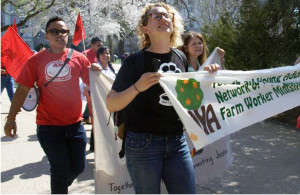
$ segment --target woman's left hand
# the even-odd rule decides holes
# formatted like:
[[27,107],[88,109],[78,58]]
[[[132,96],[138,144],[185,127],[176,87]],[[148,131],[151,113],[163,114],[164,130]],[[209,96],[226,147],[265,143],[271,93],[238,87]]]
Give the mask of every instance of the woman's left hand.
[[204,71],[209,71],[209,73],[213,74],[214,73],[220,69],[220,65],[219,65],[215,63],[215,64],[206,65],[204,68]]
[[102,70],[101,66],[96,63],[92,63],[90,67],[91,70],[94,71],[101,71]]

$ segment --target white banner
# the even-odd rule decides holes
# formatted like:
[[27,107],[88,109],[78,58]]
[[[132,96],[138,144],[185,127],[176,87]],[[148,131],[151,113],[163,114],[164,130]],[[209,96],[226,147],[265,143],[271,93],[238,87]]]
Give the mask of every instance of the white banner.
[[[121,149],[121,140],[115,136],[115,130],[112,119],[109,121],[109,113],[106,108],[105,103],[107,94],[111,88],[113,81],[105,75],[98,72],[90,72],[91,94],[92,100],[94,136],[95,142],[95,192],[99,194],[103,193],[107,194],[114,193],[134,193],[133,185],[126,167],[126,163],[125,158],[120,159],[118,154]],[[231,148],[229,142],[229,136],[225,137],[215,142],[196,152],[193,148],[192,143],[187,135],[186,135],[193,160],[197,184],[201,184],[205,182],[228,169],[233,160]],[[162,191],[166,192],[164,187],[162,184]]]
[[176,111],[180,117],[196,149],[197,150],[243,128],[282,112],[300,105],[300,64],[293,66],[289,66],[271,69],[251,71],[235,71],[221,70],[214,74],[210,74],[206,72],[201,72],[176,74],[172,73],[164,74],[160,81],[161,86],[164,88]]
[[[219,71],[214,75],[204,72],[173,74],[164,74],[160,82],[167,93],[175,108],[184,124],[188,134],[194,145],[198,152],[192,150],[191,154],[193,158],[197,184],[201,184],[216,175],[226,170],[230,165],[233,159],[232,157],[227,135],[252,124],[284,111],[300,105],[300,63],[296,66],[291,66],[265,70],[251,71]],[[109,119],[109,113],[106,108],[105,104],[107,94],[111,88],[113,81],[104,75],[98,72],[90,72],[90,77],[94,125],[95,149],[95,193],[134,193],[133,189],[133,185],[126,167],[125,158],[120,159],[118,155],[121,148],[121,140],[115,136],[113,121]]]

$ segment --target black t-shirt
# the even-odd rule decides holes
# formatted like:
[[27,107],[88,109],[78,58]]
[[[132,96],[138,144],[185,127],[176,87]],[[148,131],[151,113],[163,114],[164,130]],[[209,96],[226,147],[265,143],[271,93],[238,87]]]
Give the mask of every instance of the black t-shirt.
[[[171,103],[163,89],[158,83],[145,91],[138,94],[131,103],[129,114],[126,123],[126,128],[130,131],[141,133],[149,133],[157,135],[175,135],[183,132],[183,125]],[[160,60],[160,64],[159,69],[163,70],[163,72],[174,72],[178,73],[185,72],[185,67],[187,67],[187,61],[185,57],[183,62],[172,50],[169,53],[163,54],[152,53],[147,51],[143,51],[144,59],[144,66],[142,70],[136,66],[143,66],[142,64],[137,64],[137,54],[133,54],[126,59],[118,73],[113,85],[112,89],[118,92],[124,91],[136,82],[140,77],[142,72],[151,72],[154,70],[153,59],[155,58]]]

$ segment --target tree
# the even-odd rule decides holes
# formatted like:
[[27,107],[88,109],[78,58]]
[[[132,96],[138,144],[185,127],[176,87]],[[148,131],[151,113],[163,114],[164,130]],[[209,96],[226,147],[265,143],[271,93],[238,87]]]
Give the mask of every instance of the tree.
[[232,17],[235,18],[237,15],[240,3],[240,0],[200,0],[202,1],[196,0],[178,0],[170,1],[166,1],[171,4],[179,10],[182,14],[182,16],[185,22],[186,29],[191,29],[195,28],[192,26],[202,27],[204,24],[216,22],[220,17],[220,16],[226,12],[227,13]]
[[[76,20],[78,12],[80,11],[83,21],[84,28],[87,35],[86,44],[89,44],[92,37],[97,36],[101,37],[105,42],[107,39],[112,52],[112,41],[116,40],[123,40],[132,34],[135,30],[141,9],[147,3],[153,0],[146,0],[142,1],[136,0],[112,0],[108,1],[100,0],[59,0],[52,0],[53,4],[49,7],[47,3],[50,0],[34,0],[30,5],[26,6],[24,5],[32,1],[26,0],[20,0],[22,1],[17,1],[19,6],[14,7],[17,10],[13,13],[21,17],[21,22],[17,25],[26,24],[20,32],[26,32],[35,36],[40,30],[45,28],[45,24],[49,18],[55,15],[63,17],[70,30],[70,37],[72,37],[75,27]],[[38,5],[40,11],[38,15],[33,16],[25,22],[22,21],[26,14],[28,9],[35,6],[33,5]],[[5,5],[4,0],[1,4]]]
[[299,12],[300,4],[299,0],[280,0],[264,1],[264,5],[259,1],[243,0],[240,9],[238,19],[231,19],[232,21],[228,24],[229,16],[223,15],[217,23],[207,25],[202,29],[205,33],[207,40],[211,47],[220,46],[226,50],[226,66],[230,69],[240,69],[244,70],[261,69],[276,67],[288,64],[293,64],[297,56],[300,52],[300,25],[300,16]]
[[[49,9],[53,6],[54,6],[56,0],[46,1],[48,0],[2,0],[1,3],[1,11],[6,14],[9,15],[18,15],[23,19],[17,25],[17,27],[23,26],[25,24],[31,19],[37,16],[42,12]],[[13,12],[9,13],[6,12],[6,8],[9,4],[13,6],[14,10]],[[6,25],[1,27],[1,32],[7,30],[9,25]]]
[[227,13],[223,14],[218,21],[209,25],[207,24],[202,27],[202,31],[205,39],[209,48],[209,51],[212,51],[215,47],[219,47],[225,49],[226,54],[226,68],[229,69],[233,69],[235,68],[230,65],[234,64],[235,58],[234,58],[236,50],[235,48],[235,44],[234,44],[237,39],[238,34],[234,23],[234,19]]

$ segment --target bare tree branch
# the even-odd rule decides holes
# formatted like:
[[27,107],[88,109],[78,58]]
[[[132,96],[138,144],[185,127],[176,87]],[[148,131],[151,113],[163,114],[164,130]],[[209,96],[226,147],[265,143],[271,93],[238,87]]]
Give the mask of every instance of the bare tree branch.
[[[52,0],[50,4],[48,6],[40,8],[41,9],[35,10],[37,7],[38,2],[39,4],[39,0],[32,9],[27,12],[27,15],[24,20],[22,20],[19,24],[18,22],[17,27],[24,25],[28,20],[36,16],[41,13],[41,12],[50,8],[53,6],[56,0]],[[1,27],[1,32],[2,32],[8,29],[9,25],[8,25]],[[32,12],[34,13],[31,13]]]

